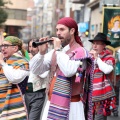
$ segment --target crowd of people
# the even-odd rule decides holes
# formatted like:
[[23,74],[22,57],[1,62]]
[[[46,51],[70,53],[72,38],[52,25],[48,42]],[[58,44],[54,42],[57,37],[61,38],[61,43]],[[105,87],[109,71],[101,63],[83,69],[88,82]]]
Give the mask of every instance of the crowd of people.
[[[118,107],[119,99],[117,103],[116,96],[116,91],[113,83],[114,79],[114,69],[116,65],[116,60],[111,52],[106,46],[111,44],[107,37],[104,33],[99,32],[93,39],[87,40],[93,45],[90,51],[86,50],[79,36],[77,22],[76,24],[75,20],[69,17],[65,17],[58,20],[56,27],[56,37],[52,37],[53,48],[50,50],[47,42],[34,48],[32,44],[34,42],[42,42],[48,40],[48,37],[44,37],[39,39],[31,39],[28,44],[28,50],[24,49],[22,40],[17,37],[13,36],[7,36],[2,42],[0,46],[1,49],[0,58],[0,120],[107,120],[107,116],[110,116],[113,111]],[[118,55],[118,61],[120,61],[120,55]]]

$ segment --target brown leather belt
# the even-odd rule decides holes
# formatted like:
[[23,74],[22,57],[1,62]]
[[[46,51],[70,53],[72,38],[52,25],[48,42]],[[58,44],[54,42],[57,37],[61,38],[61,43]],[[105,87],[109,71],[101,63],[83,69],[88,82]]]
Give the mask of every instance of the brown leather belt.
[[[71,102],[78,102],[82,99],[80,99],[80,95],[76,95],[71,97]],[[48,98],[50,102],[51,97],[49,93],[49,97]]]
[[80,100],[80,95],[76,95],[71,97],[71,102],[79,102]]

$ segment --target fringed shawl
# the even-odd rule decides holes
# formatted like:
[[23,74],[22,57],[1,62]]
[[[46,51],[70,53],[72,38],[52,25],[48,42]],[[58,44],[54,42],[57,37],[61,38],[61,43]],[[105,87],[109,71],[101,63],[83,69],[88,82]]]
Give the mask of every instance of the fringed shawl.
[[[115,109],[116,106],[114,105],[116,104],[115,101],[116,101],[115,98],[115,92],[113,86],[111,82],[113,80],[110,80],[110,74],[104,74],[99,68],[97,64],[95,64],[94,74],[93,85],[93,92],[92,96],[93,106],[93,114],[95,113],[100,114],[104,114],[102,115],[106,116],[110,115],[112,110]],[[109,65],[114,66],[115,64],[115,60],[108,50],[104,50],[100,55],[101,60],[108,64]],[[100,111],[98,111],[99,106],[100,107],[100,105],[102,110]]]
[[[24,92],[26,85],[27,81],[26,79],[22,82],[18,84],[13,84],[9,82],[3,72],[3,70],[1,66],[0,73],[0,119],[3,120],[27,120],[27,114],[24,103],[23,96],[22,96]],[[8,65],[13,66],[14,69],[19,69],[19,68],[21,69],[28,70],[28,63],[22,56],[17,53],[14,54],[14,55],[9,58],[6,62]]]
[[[97,64],[95,64],[94,76],[93,83],[93,95],[92,100],[93,102],[97,101],[101,101],[107,99],[107,98],[111,98],[111,97],[115,96],[115,93],[112,85],[111,84],[109,76],[109,73],[108,75],[103,73],[100,69],[99,69]],[[115,60],[111,54],[106,50],[107,51],[103,51],[100,55],[101,60],[110,65],[113,66],[115,65]]]

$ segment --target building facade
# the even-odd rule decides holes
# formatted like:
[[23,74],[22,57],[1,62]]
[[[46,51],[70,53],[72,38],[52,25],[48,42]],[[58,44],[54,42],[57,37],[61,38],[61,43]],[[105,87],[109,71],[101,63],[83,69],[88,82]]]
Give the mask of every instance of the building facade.
[[[81,24],[80,28],[83,27],[85,27],[85,23],[88,23],[89,27],[88,30],[89,34],[89,38],[93,38],[97,33],[98,32],[102,32],[103,22],[102,24],[103,20],[103,14],[102,9],[104,5],[107,6],[120,6],[120,0],[69,0],[73,3],[71,4],[83,4],[83,7],[82,5],[80,9],[79,7],[79,11],[78,15],[80,16],[79,21],[80,26]],[[73,18],[77,21],[75,17]],[[75,10],[74,13],[75,15]]]
[[38,0],[38,2],[34,8],[33,11],[34,11],[34,15],[32,17],[32,36],[35,37],[39,38],[47,36],[52,37],[50,36],[55,36],[56,32],[55,34],[55,27],[58,20],[60,18],[65,16],[65,0]]
[[[4,24],[5,28],[5,33],[6,31],[7,35],[12,35],[17,36],[22,39],[24,39],[24,37],[23,37],[21,32],[23,28],[27,26],[27,9],[29,6],[31,1],[33,4],[33,0],[18,0],[20,1],[16,0],[10,0],[11,4],[6,4],[6,9],[4,10],[6,10],[8,14],[8,18]],[[26,42],[27,42],[26,38],[25,41]]]

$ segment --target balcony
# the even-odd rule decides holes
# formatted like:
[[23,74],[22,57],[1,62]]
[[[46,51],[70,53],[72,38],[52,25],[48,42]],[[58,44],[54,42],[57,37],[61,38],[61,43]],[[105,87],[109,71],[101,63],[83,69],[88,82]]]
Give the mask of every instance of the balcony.
[[98,6],[101,0],[94,0],[86,5],[89,6],[87,7],[94,8],[97,4]]
[[90,0],[69,0],[73,3],[77,3],[84,4],[88,2]]

